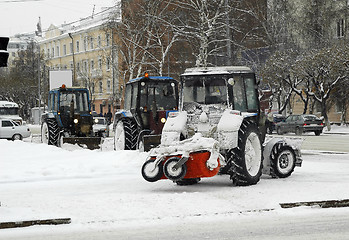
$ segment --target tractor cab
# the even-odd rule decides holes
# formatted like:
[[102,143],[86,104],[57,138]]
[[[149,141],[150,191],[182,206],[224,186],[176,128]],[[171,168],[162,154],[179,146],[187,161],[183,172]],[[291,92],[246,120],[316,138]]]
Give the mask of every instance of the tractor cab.
[[178,111],[178,82],[171,77],[149,76],[147,73],[144,77],[133,79],[126,84],[125,99],[124,109],[116,113],[114,119],[114,124],[115,138],[114,145],[115,149],[135,149],[139,148],[139,144],[147,149],[149,144],[153,146],[159,144],[162,129],[170,112]]
[[48,111],[42,115],[42,141],[51,145],[55,145],[59,146],[63,143],[80,144],[85,144],[91,149],[97,148],[97,147],[101,142],[101,138],[97,138],[93,136],[93,118],[90,110],[89,95],[88,89],[84,88],[71,87],[67,88],[64,84],[61,87],[53,89],[49,92],[48,105]]

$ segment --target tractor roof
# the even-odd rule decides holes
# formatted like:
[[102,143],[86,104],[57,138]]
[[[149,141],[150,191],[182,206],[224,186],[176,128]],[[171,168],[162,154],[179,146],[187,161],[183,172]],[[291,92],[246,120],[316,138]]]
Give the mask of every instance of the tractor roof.
[[171,80],[175,80],[171,77],[161,76],[149,76],[147,77],[141,77],[129,80],[130,81],[127,83],[132,83],[140,81],[154,80],[158,81]]
[[18,108],[18,104],[13,102],[5,101],[0,101],[0,107],[7,108]]
[[220,67],[207,67],[189,68],[185,70],[185,72],[180,76],[195,75],[212,75],[223,74],[242,73],[253,73],[253,72],[249,67],[243,66],[224,66]]

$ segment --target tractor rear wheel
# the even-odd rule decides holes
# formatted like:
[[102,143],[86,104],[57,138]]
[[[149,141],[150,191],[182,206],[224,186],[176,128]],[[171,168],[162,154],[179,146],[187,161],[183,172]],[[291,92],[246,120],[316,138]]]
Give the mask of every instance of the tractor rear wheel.
[[46,121],[42,123],[41,130],[41,142],[49,145],[53,145],[58,146],[59,128],[57,122],[53,119],[46,119]]
[[114,150],[135,150],[137,147],[138,131],[136,122],[132,119],[126,118],[119,120],[116,127],[114,137]]
[[285,178],[291,175],[294,170],[296,162],[296,156],[294,151],[290,146],[286,146],[280,143],[274,146],[271,152],[270,158],[271,160],[271,166],[270,168],[271,172],[271,176],[274,177]]
[[238,147],[231,150],[230,158],[227,162],[231,161],[231,170],[228,171],[234,184],[238,186],[244,186],[253,185],[257,183],[260,179],[262,172],[262,147],[257,126],[251,121],[243,121],[238,133]]

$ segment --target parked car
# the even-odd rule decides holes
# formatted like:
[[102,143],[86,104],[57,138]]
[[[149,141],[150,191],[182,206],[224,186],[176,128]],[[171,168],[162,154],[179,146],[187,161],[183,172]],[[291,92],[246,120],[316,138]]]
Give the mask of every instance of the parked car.
[[307,114],[303,114],[301,115],[290,115],[283,121],[276,124],[276,130],[279,135],[284,134],[282,133],[292,132],[296,134],[297,135],[301,135],[306,132],[314,132],[317,137],[321,134],[324,127],[323,121],[321,119],[314,115]]
[[105,137],[109,137],[109,125],[106,118],[102,117],[93,117],[94,124],[93,125],[93,131],[95,136]]
[[22,139],[30,136],[31,134],[31,132],[28,126],[24,125],[20,125],[10,119],[0,119],[0,137],[1,139],[18,140],[22,140]]

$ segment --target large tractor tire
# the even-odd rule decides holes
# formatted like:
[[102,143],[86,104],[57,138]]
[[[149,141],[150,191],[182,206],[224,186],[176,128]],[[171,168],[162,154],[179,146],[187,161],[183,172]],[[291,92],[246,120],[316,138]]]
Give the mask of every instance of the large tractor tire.
[[46,144],[51,145],[58,146],[59,132],[59,128],[57,123],[55,119],[46,119],[46,121],[42,123],[41,130],[41,142]]
[[281,143],[277,143],[273,148],[270,155],[271,162],[270,173],[272,177],[286,178],[287,177],[291,175],[294,170],[296,162],[296,155],[294,150],[289,146],[287,146]]
[[231,178],[236,186],[244,186],[253,185],[257,183],[260,179],[262,172],[262,145],[260,139],[260,135],[257,128],[256,124],[251,121],[243,121],[238,133],[238,146],[230,151],[231,153],[228,162],[230,162],[231,168],[229,171]]
[[138,130],[136,122],[132,119],[126,118],[119,120],[116,126],[114,136],[114,150],[133,150],[137,149]]

